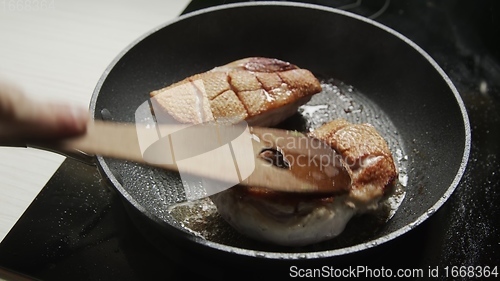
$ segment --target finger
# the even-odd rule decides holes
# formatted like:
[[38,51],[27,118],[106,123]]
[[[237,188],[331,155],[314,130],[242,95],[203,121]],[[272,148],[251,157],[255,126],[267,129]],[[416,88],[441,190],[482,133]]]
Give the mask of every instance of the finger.
[[42,103],[37,105],[29,114],[24,114],[20,118],[6,122],[0,120],[0,138],[6,140],[23,140],[30,141],[58,139],[81,134],[85,132],[86,126],[89,119],[87,111],[81,108],[58,104]]
[[86,126],[89,119],[87,110],[82,108],[70,105],[54,103],[37,103],[33,102],[32,104],[35,105],[29,113],[22,116],[19,121],[20,125],[28,131],[24,130],[25,132],[30,134],[34,137],[45,138],[58,138],[81,134],[85,131]]
[[21,141],[30,141],[56,139],[81,134],[85,131],[87,123],[89,119],[88,111],[82,108],[60,103],[50,102],[37,102],[26,97],[19,89],[14,86],[5,84],[0,89],[0,140],[4,142]]

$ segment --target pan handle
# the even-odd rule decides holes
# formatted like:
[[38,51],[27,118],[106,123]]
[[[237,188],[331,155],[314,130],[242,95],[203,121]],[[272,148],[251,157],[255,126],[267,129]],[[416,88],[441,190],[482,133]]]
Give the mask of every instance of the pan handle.
[[86,153],[82,151],[75,149],[72,151],[62,151],[48,147],[34,145],[32,146],[27,146],[29,147],[37,149],[41,149],[47,151],[53,152],[73,159],[78,161],[84,164],[92,166],[96,166],[95,157],[95,155]]

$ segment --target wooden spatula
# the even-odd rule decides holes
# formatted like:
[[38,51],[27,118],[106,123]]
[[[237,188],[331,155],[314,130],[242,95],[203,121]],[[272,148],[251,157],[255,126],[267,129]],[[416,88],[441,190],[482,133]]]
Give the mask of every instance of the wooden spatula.
[[[172,151],[172,138],[165,137],[166,142],[158,141],[144,151],[140,144],[141,129],[135,124],[100,121],[92,121],[88,125],[86,134],[54,143],[38,143],[30,146],[62,153],[72,153],[78,151],[83,153],[127,160],[175,171],[222,182],[233,183],[235,177],[230,175],[226,171],[253,161],[254,165],[253,171],[246,177],[239,172],[239,180],[233,184],[268,188],[272,190],[284,192],[325,193],[344,193],[350,188],[350,177],[339,156],[330,147],[318,140],[310,138],[293,131],[256,127],[248,127],[252,145],[251,159],[236,161],[239,155],[238,142],[232,141],[229,148],[233,157],[201,157],[186,168],[185,163],[178,159],[179,153],[168,154]],[[194,139],[186,138],[185,143],[181,142],[185,154],[196,154],[196,146],[204,145],[204,134],[210,134],[201,130],[194,132],[198,135]],[[273,151],[288,164],[280,167],[268,157],[263,157],[261,153],[267,149]],[[173,158],[170,164],[161,161],[163,156]],[[221,140],[221,147],[229,143]],[[214,168],[221,172],[213,173]]]

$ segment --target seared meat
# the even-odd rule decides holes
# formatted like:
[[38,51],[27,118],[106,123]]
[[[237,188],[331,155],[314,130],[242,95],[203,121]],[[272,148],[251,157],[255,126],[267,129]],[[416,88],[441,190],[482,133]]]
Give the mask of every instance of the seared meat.
[[364,205],[377,202],[390,188],[397,176],[397,173],[393,158],[386,141],[380,135],[372,125],[368,124],[352,124],[345,120],[341,119],[329,122],[309,134],[311,136],[322,140],[326,142],[342,156],[351,175],[352,182],[349,200],[351,204]]
[[[321,85],[311,72],[280,60],[267,58],[253,57],[236,61],[223,66],[217,67],[207,72],[192,76],[165,88],[154,91],[150,93],[152,100],[178,121],[185,123],[199,123],[221,118],[232,118],[233,122],[245,120],[251,125],[272,126],[277,124],[296,112],[299,106],[307,102],[315,94],[321,92]],[[210,107],[209,113],[205,110]]]
[[[255,239],[283,245],[296,246],[306,245],[330,239],[340,234],[353,215],[377,208],[391,188],[397,175],[393,159],[386,142],[370,124],[352,124],[344,120],[335,120],[310,133],[310,136],[325,141],[340,154],[351,177],[351,186],[344,189],[342,193],[333,195],[315,194],[283,193],[261,188],[238,186],[225,190],[210,197],[225,220],[241,233]],[[315,94],[321,91],[321,85],[311,72],[280,60],[265,58],[245,58],[185,79],[168,87],[151,92],[153,106],[160,109],[180,122],[187,123],[200,123],[225,118],[231,118],[232,122],[247,121],[250,125],[267,126],[276,125],[296,112],[299,106],[305,103]]]
[[391,153],[386,142],[370,124],[352,124],[344,120],[336,120],[328,123],[309,134],[326,142],[341,155],[351,176],[351,188],[348,192],[337,195],[305,194],[276,192],[267,189],[239,186],[221,192],[210,197],[223,218],[237,230],[243,234],[255,239],[287,246],[301,246],[315,243],[333,238],[340,234],[348,222],[355,214],[377,209],[391,188],[397,174]]

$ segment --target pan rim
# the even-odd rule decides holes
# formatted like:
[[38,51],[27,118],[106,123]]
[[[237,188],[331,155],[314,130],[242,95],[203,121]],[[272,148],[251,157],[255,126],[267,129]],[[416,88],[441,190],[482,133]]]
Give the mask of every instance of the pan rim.
[[[394,231],[376,239],[348,247],[330,250],[311,252],[289,253],[273,252],[245,249],[209,241],[193,235],[186,235],[186,239],[222,251],[250,257],[256,257],[270,259],[288,260],[305,259],[315,259],[345,255],[369,249],[395,239],[416,227],[433,215],[449,198],[455,190],[463,177],[469,158],[471,146],[471,132],[469,119],[465,105],[458,91],[446,73],[431,56],[415,43],[405,36],[389,27],[370,19],[346,11],[314,4],[271,1],[251,2],[226,4],[203,9],[186,14],[153,28],[132,42],[116,56],[106,69],[98,81],[91,98],[90,107],[91,116],[96,117],[96,112],[97,99],[104,83],[109,74],[124,55],[128,53],[134,46],[151,35],[168,26],[196,16],[222,10],[258,6],[269,6],[292,7],[319,10],[355,19],[376,27],[391,34],[404,42],[419,53],[437,72],[445,81],[453,94],[462,115],[465,136],[464,149],[460,165],[452,182],[445,192],[430,209],[412,222]],[[113,174],[103,157],[97,156],[97,163],[100,170],[126,200],[155,223],[166,224],[163,220],[148,211],[132,197]]]

